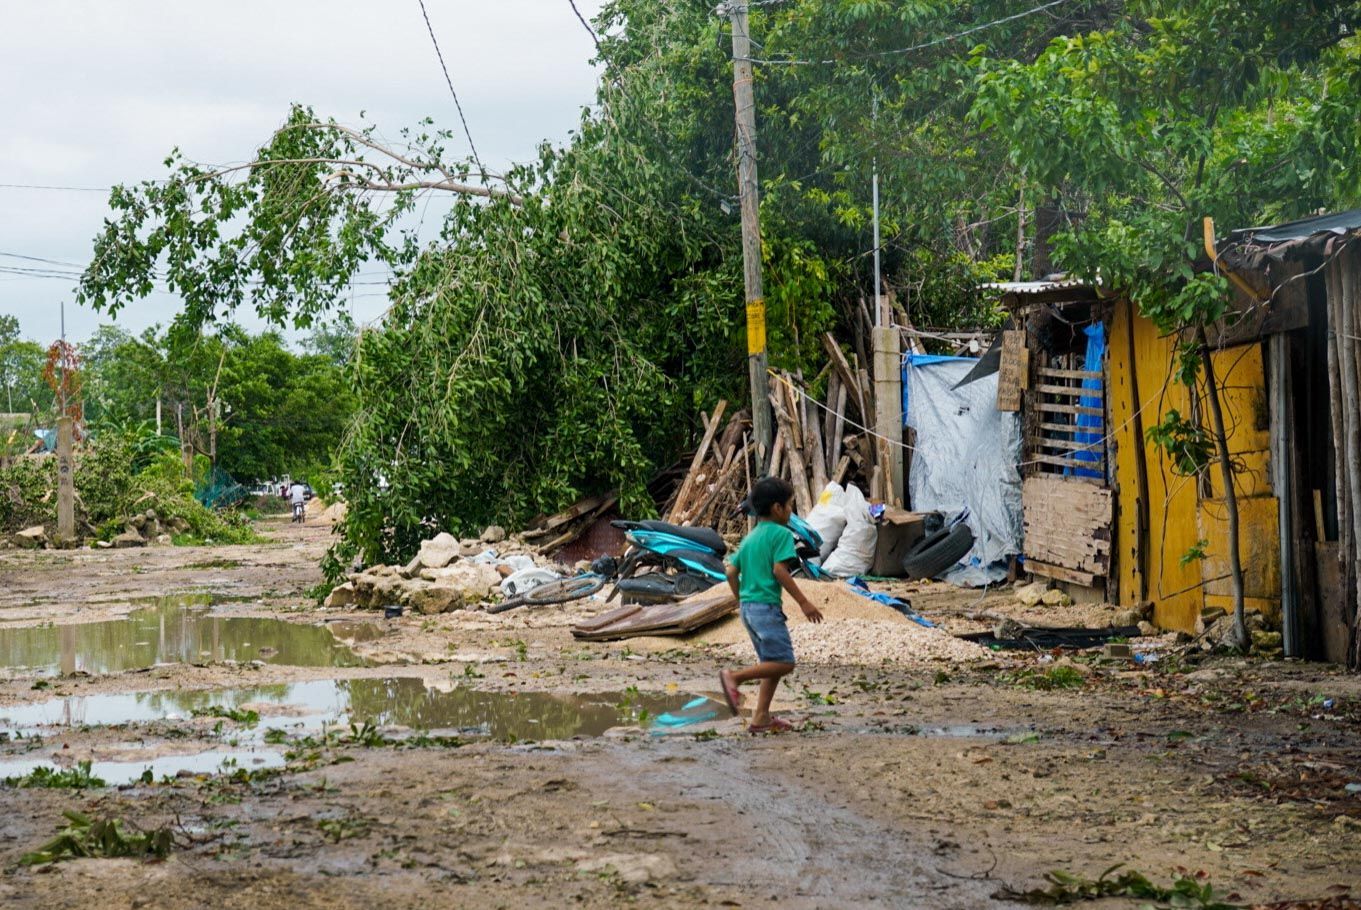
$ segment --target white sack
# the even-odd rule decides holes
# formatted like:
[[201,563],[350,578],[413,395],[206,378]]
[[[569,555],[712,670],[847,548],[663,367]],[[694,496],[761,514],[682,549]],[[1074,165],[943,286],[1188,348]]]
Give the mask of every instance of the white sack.
[[516,571],[500,582],[500,591],[508,597],[518,595],[544,584],[559,580],[562,576],[551,570],[531,567]]
[[846,491],[837,482],[828,482],[806,519],[808,523],[821,537],[820,558],[824,560],[834,551],[847,524],[845,511]]
[[830,574],[846,577],[864,574],[869,571],[873,563],[874,553],[877,542],[877,529],[869,514],[867,501],[858,487],[851,485],[845,489],[844,510],[846,524],[835,549],[821,567]]

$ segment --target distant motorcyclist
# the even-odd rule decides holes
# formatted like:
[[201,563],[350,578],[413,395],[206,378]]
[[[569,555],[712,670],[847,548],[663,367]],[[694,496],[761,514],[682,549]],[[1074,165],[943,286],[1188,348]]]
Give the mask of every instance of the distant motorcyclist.
[[292,509],[293,517],[293,521],[300,523],[304,520],[304,516],[306,500],[306,486],[302,482],[294,480],[289,490],[289,497]]

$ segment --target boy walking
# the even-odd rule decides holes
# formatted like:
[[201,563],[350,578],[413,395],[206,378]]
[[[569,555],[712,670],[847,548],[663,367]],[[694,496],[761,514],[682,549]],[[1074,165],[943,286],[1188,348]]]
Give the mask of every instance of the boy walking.
[[784,732],[791,728],[787,722],[771,716],[769,710],[779,680],[795,668],[795,657],[781,602],[781,591],[789,592],[810,622],[819,623],[824,617],[796,585],[789,569],[798,562],[793,537],[787,526],[793,511],[794,490],[789,483],[769,476],[755,483],[749,502],[759,522],[729,559],[726,571],[729,584],[740,605],[740,616],[757,654],[757,663],[740,671],[720,671],[720,681],[729,707],[736,716],[742,699],[739,688],[743,683],[760,680],[758,698],[749,729],[751,733]]

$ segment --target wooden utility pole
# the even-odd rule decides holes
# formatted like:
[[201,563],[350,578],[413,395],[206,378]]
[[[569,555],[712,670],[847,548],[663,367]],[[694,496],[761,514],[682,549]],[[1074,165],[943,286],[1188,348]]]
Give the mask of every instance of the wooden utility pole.
[[763,297],[754,90],[746,0],[731,0],[725,5],[732,27],[735,108],[745,289],[748,359],[754,440],[756,444],[759,473],[768,471],[773,447],[772,414],[769,399],[765,309]]

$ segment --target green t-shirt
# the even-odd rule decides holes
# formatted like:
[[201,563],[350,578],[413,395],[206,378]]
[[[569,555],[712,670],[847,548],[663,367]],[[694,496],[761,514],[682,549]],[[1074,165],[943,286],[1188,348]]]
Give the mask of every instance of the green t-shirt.
[[761,521],[741,543],[736,552],[727,560],[738,569],[740,601],[744,603],[759,603],[779,605],[782,599],[780,586],[774,575],[775,564],[797,558],[792,532],[785,526],[771,521]]

